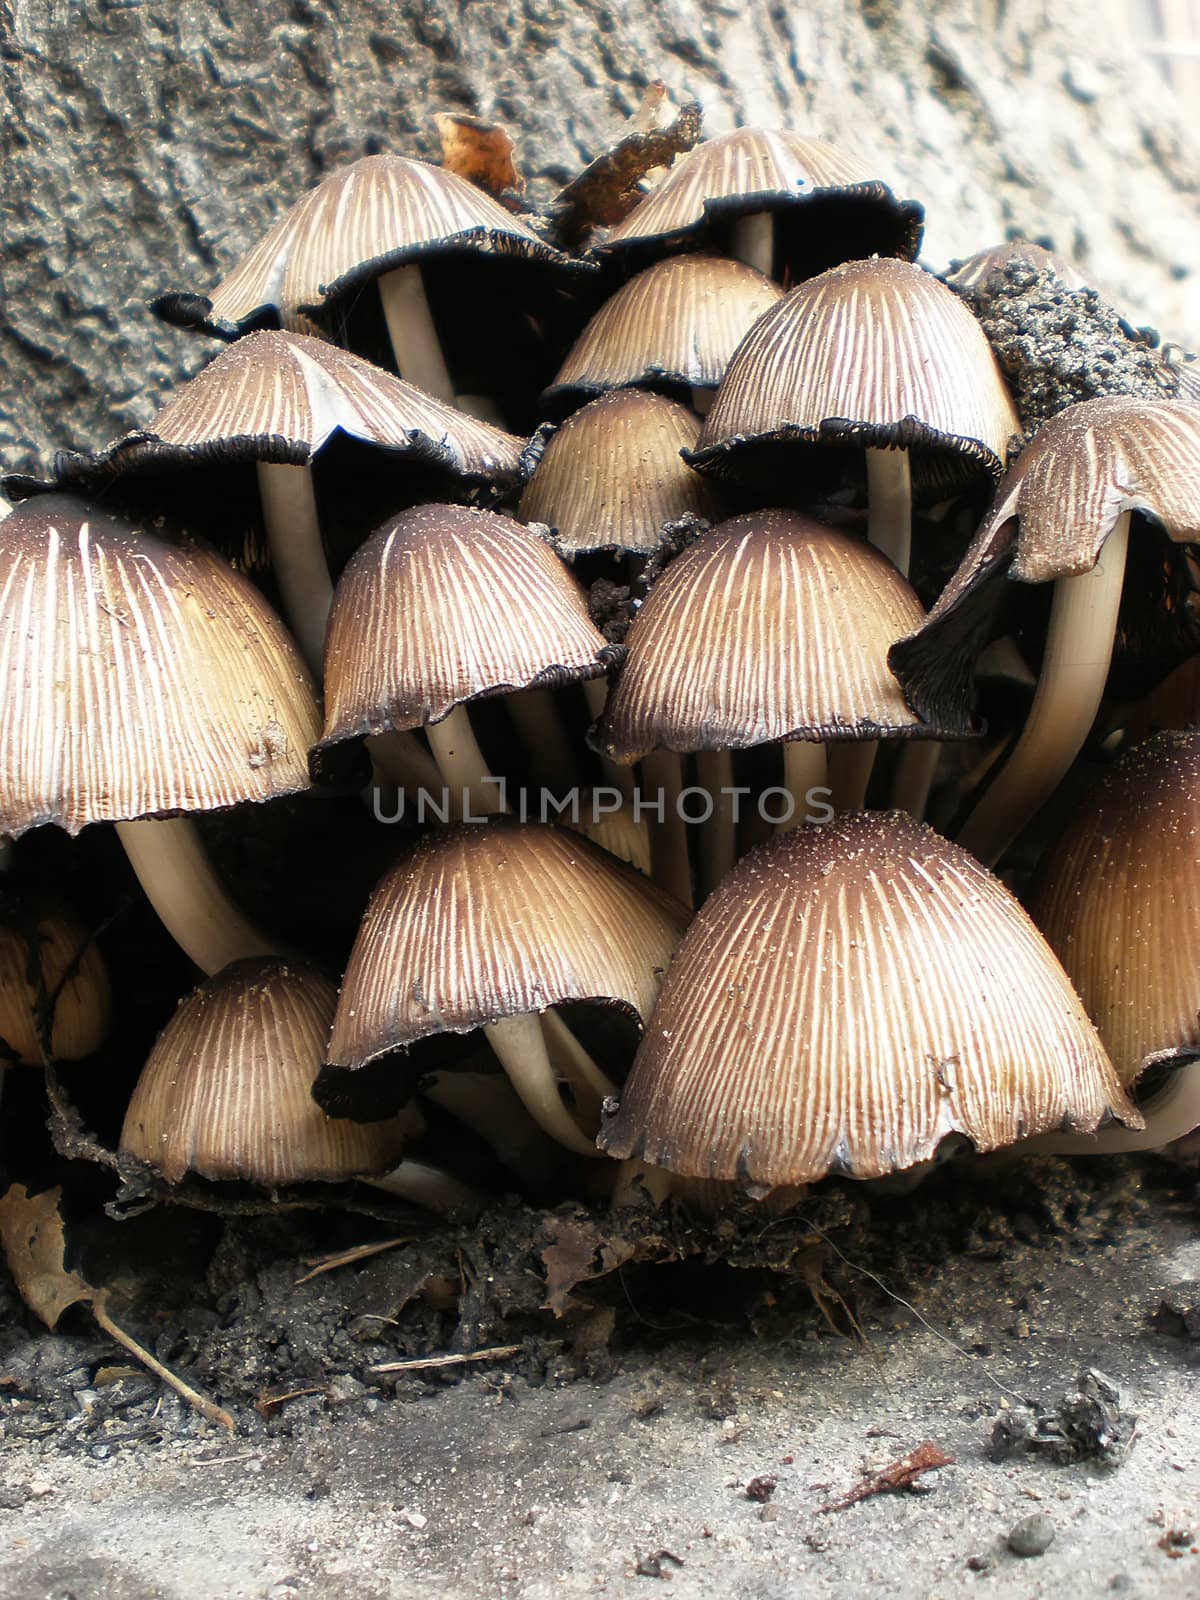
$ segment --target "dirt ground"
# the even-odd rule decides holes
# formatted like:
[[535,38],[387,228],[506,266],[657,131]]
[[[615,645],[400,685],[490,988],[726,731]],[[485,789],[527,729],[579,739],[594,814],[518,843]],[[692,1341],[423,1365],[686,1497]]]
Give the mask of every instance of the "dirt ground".
[[[332,1597],[649,1595],[662,1583],[675,1597],[898,1596],[1200,1595],[1200,1285],[1196,1172],[1155,1160],[1125,1164],[1039,1162],[971,1181],[951,1168],[910,1195],[873,1195],[843,1184],[792,1221],[645,1227],[654,1261],[634,1260],[633,1231],[566,1206],[549,1217],[514,1206],[456,1233],[442,1231],[298,1283],[316,1254],[388,1229],[345,1218],[335,1231],[306,1218],[227,1224],[213,1248],[212,1221],[160,1212],[156,1226],[178,1237],[173,1283],[155,1282],[155,1303],[130,1293],[124,1320],[179,1370],[235,1413],[235,1437],[201,1420],[124,1358],[80,1309],[49,1336],[10,1303],[0,1309],[0,1590],[12,1600],[102,1594],[109,1600],[315,1595]],[[927,1441],[955,1460],[907,1489],[822,1511]],[[371,1371],[388,1360],[517,1346],[495,1359],[392,1376]],[[1098,1369],[1121,1393],[1102,1410],[1062,1411],[1083,1369]],[[1043,1513],[1054,1533],[1045,1553],[1021,1558],[1006,1543],[1016,1524]],[[992,1459],[995,1422],[1008,1416],[1010,1436],[1042,1435],[1037,1452]],[[145,1228],[121,1223],[138,1249],[153,1254]],[[602,1274],[569,1291],[577,1271]]]

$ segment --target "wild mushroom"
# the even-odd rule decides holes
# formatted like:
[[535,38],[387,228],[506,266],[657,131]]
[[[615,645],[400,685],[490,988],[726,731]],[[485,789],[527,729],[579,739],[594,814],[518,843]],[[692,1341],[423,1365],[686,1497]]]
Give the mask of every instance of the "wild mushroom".
[[[1186,597],[1197,581],[1180,546],[1200,540],[1200,409],[1179,401],[1151,401],[1115,395],[1071,406],[1044,424],[1006,477],[961,564],[919,632],[894,646],[891,659],[909,702],[920,715],[969,721],[969,685],[973,661],[992,632],[1008,580],[1023,584],[1055,583],[1049,628],[1033,706],[1012,752],[959,832],[959,842],[988,864],[995,861],[1047,799],[1084,745],[1109,680],[1119,621],[1127,642],[1148,639],[1161,675],[1200,644],[1195,602]],[[1140,580],[1123,602],[1127,558],[1141,547],[1155,583]],[[1148,541],[1148,529],[1130,544],[1133,514],[1151,518],[1165,531],[1166,541]]]
[[758,320],[733,356],[690,462],[701,470],[747,483],[769,501],[794,502],[797,459],[805,462],[805,492],[811,495],[814,473],[822,464],[854,468],[859,450],[865,453],[869,539],[908,575],[913,487],[937,499],[966,482],[999,477],[1010,437],[1020,432],[1017,417],[993,354],[977,321],[954,294],[918,267],[902,261],[875,259],[848,262],[798,287]]
[[825,825],[793,829],[743,859],[704,906],[681,943],[616,1111],[606,1115],[599,1143],[614,1157],[640,1159],[686,1177],[736,1181],[754,1196],[837,1172],[857,1178],[880,1177],[930,1159],[949,1135],[964,1134],[979,1151],[996,1149],[1039,1131],[1065,1126],[1089,1133],[1111,1114],[1136,1127],[1140,1122],[1062,969],[1029,918],[1006,890],[967,854],[902,813],[848,813]]
[[[325,1104],[342,1077],[393,1051],[410,1051],[433,1036],[482,1030],[531,1114],[552,1137],[582,1155],[596,1155],[593,1137],[600,1101],[614,1088],[563,1028],[542,1029],[537,1016],[567,1001],[585,1001],[619,1009],[636,1021],[647,1016],[687,914],[640,875],[576,835],[551,827],[497,820],[483,827],[460,827],[429,836],[385,876],[372,896],[346,970],[323,1073],[314,1093]],[[560,1095],[559,1077],[571,1084],[586,1130]]]
[[0,731],[0,832],[14,837],[49,821],[74,834],[90,823],[112,821],[154,908],[178,944],[207,972],[242,955],[272,953],[275,945],[232,904],[185,814],[300,792],[310,786],[304,758],[320,727],[312,684],[290,636],[253,586],[197,541],[132,526],[69,496],[45,495],[21,504],[7,520],[0,555],[0,689],[9,712]]
[[1018,237],[974,254],[968,258],[953,262],[945,276],[946,283],[959,293],[985,287],[993,274],[1002,273],[1012,264],[1028,267],[1036,272],[1052,271],[1069,290],[1080,290],[1087,286],[1080,272],[1063,256],[1034,242]]
[[830,143],[781,130],[742,128],[703,142],[676,161],[661,183],[608,234],[601,248],[604,253],[636,258],[671,253],[702,240],[770,276],[808,277],[840,261],[875,254],[915,259],[922,236],[923,208],[914,201],[898,201],[870,167]]
[[46,904],[27,905],[6,894],[0,909],[0,1064],[42,1065],[46,1059],[75,1061],[95,1053],[108,1033],[112,995],[106,965],[93,937],[72,913]]

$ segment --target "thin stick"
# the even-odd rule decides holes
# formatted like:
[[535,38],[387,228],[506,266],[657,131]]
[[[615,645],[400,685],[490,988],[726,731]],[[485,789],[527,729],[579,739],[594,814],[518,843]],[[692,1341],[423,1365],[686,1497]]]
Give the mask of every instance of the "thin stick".
[[433,396],[450,404],[455,404],[455,393],[426,297],[420,264],[408,264],[394,269],[378,278],[379,289],[393,351],[400,376]]
[[285,615],[317,683],[321,681],[326,628],[333,590],[321,535],[311,470],[308,465],[257,462],[258,486],[274,573],[278,581]]
[[508,1358],[521,1353],[523,1346],[518,1344],[493,1347],[470,1353],[456,1353],[424,1358],[418,1358],[376,1365],[368,1369],[373,1375],[408,1371],[433,1370]]
[[98,1290],[94,1295],[91,1304],[95,1319],[103,1330],[158,1378],[169,1386],[206,1419],[222,1427],[232,1434],[236,1431],[236,1424],[231,1414],[190,1386],[160,1362],[131,1336],[113,1322],[107,1311],[105,1290]]
[[310,1258],[307,1264],[313,1269],[294,1281],[294,1286],[301,1286],[321,1275],[346,1265],[351,1265],[379,1254],[414,1242],[415,1236],[402,1236],[359,1245],[332,1255],[314,1259]]
[[911,466],[908,450],[867,448],[866,453],[868,496],[868,541],[890,558],[901,573],[907,577],[910,563],[911,541]]
[[1083,746],[1099,709],[1110,667],[1125,570],[1131,513],[1121,515],[1091,572],[1056,580],[1044,660],[1032,707],[1016,746],[962,829],[958,842],[986,865],[993,865],[1053,792]]

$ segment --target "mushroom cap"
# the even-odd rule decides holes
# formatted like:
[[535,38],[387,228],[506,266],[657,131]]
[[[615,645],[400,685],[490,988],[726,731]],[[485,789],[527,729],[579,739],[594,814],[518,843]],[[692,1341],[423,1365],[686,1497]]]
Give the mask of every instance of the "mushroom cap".
[[795,213],[803,265],[816,272],[838,260],[873,254],[914,258],[920,247],[924,211],[915,201],[898,201],[870,166],[826,141],[781,130],[743,128],[705,141],[678,159],[660,184],[611,231],[601,248],[605,253],[654,246],[661,252],[704,235],[711,227],[738,217],[765,212]]
[[963,260],[952,262],[945,281],[958,292],[985,287],[992,274],[1001,273],[1012,264],[1025,266],[1036,272],[1052,271],[1069,290],[1081,290],[1087,286],[1079,270],[1061,254],[1022,238],[1013,238],[1004,243],[980,251]]
[[823,741],[939,734],[911,713],[887,664],[887,649],[923,612],[915,592],[886,556],[864,542],[793,512],[772,510],[732,517],[692,543],[653,585],[627,636],[628,656],[612,688],[595,736],[598,746],[617,762],[632,763],[657,748],[678,751],[736,749],[794,737]]
[[615,1004],[642,1022],[650,1014],[662,976],[688,917],[685,910],[634,870],[572,831],[499,819],[482,827],[457,827],[429,836],[386,874],[372,895],[346,970],[327,1054],[329,1063],[352,1070],[434,1034],[461,1034],[500,1019],[541,1012],[566,1000]]
[[1074,983],[1125,1085],[1133,1084],[1154,1059],[1200,1056],[1200,971],[1195,954],[1200,947],[1200,733],[1161,733],[1127,752],[1105,779],[1084,796],[1054,848],[1044,851],[1030,896],[1030,911]]
[[607,643],[589,617],[584,592],[551,546],[510,517],[457,506],[427,505],[403,513],[380,528],[349,562],[337,586],[329,618],[324,667],[326,704],[325,731],[318,750],[389,729],[406,730],[441,721],[459,704],[490,695],[602,676],[623,651]]
[[263,330],[237,341],[175,392],[147,430],[131,433],[95,456],[69,454],[58,457],[57,474],[73,484],[101,485],[128,471],[257,460],[306,466],[338,433],[455,478],[477,481],[516,481],[524,442],[439,400],[381,368],[321,340],[290,332]]
[[540,461],[522,495],[517,512],[523,522],[549,525],[558,548],[567,556],[612,548],[638,555],[652,554],[662,544],[664,527],[689,515],[713,521],[721,514],[715,489],[683,461],[680,451],[694,446],[700,434],[699,417],[677,402],[630,387],[605,393],[573,413],[548,441]]
[[135,1087],[122,1127],[121,1148],[155,1167],[172,1184],[191,1172],[211,1180],[238,1180],[269,1186],[310,1181],[337,1181],[385,1171],[397,1163],[408,1128],[402,1119],[368,1124],[328,1118],[311,1097],[321,1064],[336,1001],[334,986],[320,973],[273,959],[254,958],[230,964],[186,996],[160,1035]]
[[827,825],[796,828],[744,858],[701,909],[679,948],[615,1114],[606,1121],[599,1143],[615,1157],[635,1156],[688,1177],[735,1180],[757,1189],[814,1181],[833,1171],[864,1179],[881,1176],[931,1158],[945,1137],[960,1132],[983,1152],[1059,1126],[1090,1132],[1110,1114],[1140,1126],[1078,998],[1033,923],[1005,888],[969,855],[904,813],[845,813]]
[[568,259],[489,195],[448,170],[421,161],[386,153],[365,157],[329,175],[279,219],[208,297],[169,294],[155,303],[154,309],[169,322],[202,328],[233,339],[273,315],[289,328],[306,325],[295,313],[313,313],[383,272],[440,251],[472,252],[522,258],[558,266],[569,266]]
[[74,915],[62,909],[42,906],[11,912],[6,906],[0,926],[0,1064],[14,1060],[26,1065],[41,1065],[43,1060],[39,1008],[49,1002],[52,1006],[49,1046],[51,1060],[75,1061],[96,1052],[109,1031],[111,992],[105,960],[89,932]]
[[[974,660],[983,647],[1004,595],[1004,577],[1026,584],[1044,583],[1094,569],[1104,544],[1123,512],[1138,511],[1153,517],[1172,542],[1192,543],[1200,539],[1200,409],[1184,401],[1109,396],[1069,406],[1043,424],[1000,484],[991,507],[954,574],[918,632],[894,646],[890,659],[911,705],[923,715],[953,722],[966,716]],[[1175,607],[1183,654],[1193,654],[1200,642],[1184,608]]]
[[698,468],[753,481],[781,457],[790,463],[797,445],[904,448],[916,453],[937,495],[980,473],[998,478],[1011,436],[1021,432],[1016,413],[985,334],[963,302],[934,277],[911,263],[884,258],[847,262],[794,289],[755,323],[731,360],[691,460]]
[[309,788],[305,755],[321,725],[311,680],[291,637],[253,585],[197,540],[132,525],[66,495],[45,495],[23,503],[6,519],[0,549],[0,692],[8,712],[0,728],[0,831],[16,836],[43,822],[55,822],[73,834],[89,823],[213,810]]
[[638,274],[607,300],[583,330],[543,398],[547,406],[558,407],[565,401],[574,404],[610,389],[626,386],[686,386],[690,388],[716,388],[736,347],[755,320],[785,292],[757,270],[737,260],[705,255],[674,256]]

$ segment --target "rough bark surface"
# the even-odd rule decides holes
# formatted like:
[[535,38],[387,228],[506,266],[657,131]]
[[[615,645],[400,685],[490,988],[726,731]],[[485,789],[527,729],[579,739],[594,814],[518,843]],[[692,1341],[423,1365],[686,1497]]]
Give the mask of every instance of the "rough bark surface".
[[662,77],[675,97],[702,100],[710,133],[744,122],[774,122],[838,138],[877,160],[884,176],[929,207],[926,259],[937,265],[997,241],[1009,227],[1053,239],[1126,314],[1186,343],[1199,337],[1200,158],[1168,89],[1137,56],[1114,16],[1064,0],[805,0],[369,0],[0,0],[3,132],[0,136],[0,465],[10,470],[45,467],[56,447],[98,447],[123,428],[146,422],[172,385],[214,353],[210,343],[158,325],[145,303],[163,289],[208,289],[284,208],[332,167],[373,149],[435,155],[433,112],[459,109],[509,123],[534,197],[544,197],[615,138],[651,79]]

